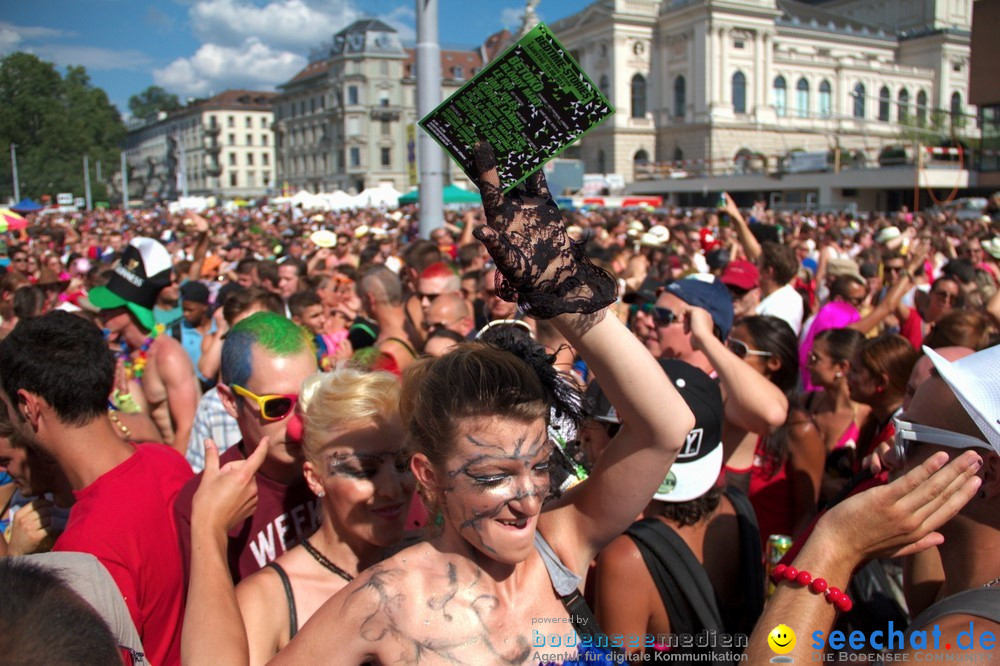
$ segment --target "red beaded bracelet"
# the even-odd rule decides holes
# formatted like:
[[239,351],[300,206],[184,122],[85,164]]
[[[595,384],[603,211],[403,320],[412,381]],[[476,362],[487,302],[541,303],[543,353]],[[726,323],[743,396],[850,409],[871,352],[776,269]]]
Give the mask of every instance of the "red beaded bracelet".
[[771,579],[776,585],[782,582],[796,583],[803,586],[807,586],[814,594],[824,594],[826,601],[832,604],[841,612],[849,612],[853,607],[853,602],[845,593],[835,587],[829,587],[826,581],[821,578],[815,578],[806,570],[799,571],[795,567],[779,564],[771,571]]

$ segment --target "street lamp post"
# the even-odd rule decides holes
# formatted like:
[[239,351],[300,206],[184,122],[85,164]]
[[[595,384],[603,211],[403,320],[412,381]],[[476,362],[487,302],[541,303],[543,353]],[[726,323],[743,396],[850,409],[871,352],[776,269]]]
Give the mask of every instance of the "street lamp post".
[[10,147],[12,167],[13,187],[14,198],[15,202],[19,202],[21,200],[20,195],[16,156],[16,144],[11,143]]

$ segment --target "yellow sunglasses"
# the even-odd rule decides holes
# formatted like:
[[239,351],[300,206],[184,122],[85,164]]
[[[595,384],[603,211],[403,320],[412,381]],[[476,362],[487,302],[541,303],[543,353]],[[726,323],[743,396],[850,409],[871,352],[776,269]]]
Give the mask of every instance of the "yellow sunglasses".
[[275,421],[284,419],[293,411],[298,399],[298,394],[272,394],[259,396],[241,386],[233,384],[231,387],[234,393],[255,403],[262,418],[268,421]]

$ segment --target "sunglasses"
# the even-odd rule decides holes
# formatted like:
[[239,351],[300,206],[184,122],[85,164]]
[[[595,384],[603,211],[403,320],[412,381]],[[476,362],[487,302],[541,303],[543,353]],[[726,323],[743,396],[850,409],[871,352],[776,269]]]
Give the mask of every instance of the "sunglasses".
[[444,321],[432,322],[425,320],[420,323],[425,331],[432,331],[438,328],[443,328],[459,320]]
[[895,430],[893,451],[900,465],[905,464],[907,454],[913,443],[919,442],[938,445],[950,448],[976,448],[992,450],[991,445],[978,438],[938,428],[913,423],[896,418],[894,420]]
[[650,303],[644,304],[634,304],[630,305],[630,313],[635,314],[640,312],[652,317],[656,325],[666,327],[679,320],[678,315],[669,308],[662,307],[658,307]]
[[255,403],[262,418],[268,421],[275,421],[284,419],[292,412],[298,400],[298,395],[290,394],[274,394],[259,396],[236,384],[230,386],[236,394]]
[[771,357],[775,354],[765,351],[751,349],[745,342],[737,339],[729,339],[727,342],[727,348],[734,354],[741,359],[745,359],[749,356]]

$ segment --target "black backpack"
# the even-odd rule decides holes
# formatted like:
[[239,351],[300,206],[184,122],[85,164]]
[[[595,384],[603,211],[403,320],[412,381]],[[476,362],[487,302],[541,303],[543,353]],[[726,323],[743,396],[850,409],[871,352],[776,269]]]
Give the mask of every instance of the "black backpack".
[[[736,508],[739,530],[739,557],[744,569],[740,579],[745,581],[746,598],[742,607],[721,609],[719,601],[704,568],[681,538],[672,529],[656,518],[646,519],[633,524],[626,532],[635,542],[656,585],[670,620],[672,634],[679,636],[685,635],[697,637],[707,632],[707,637],[742,634],[749,636],[763,608],[764,594],[764,575],[758,526],[752,506],[744,493],[728,486],[724,492]],[[713,652],[719,664],[731,662],[725,654],[735,655],[742,652],[742,646],[724,647],[718,644],[698,647],[696,640],[694,646],[671,648],[677,653]]]

